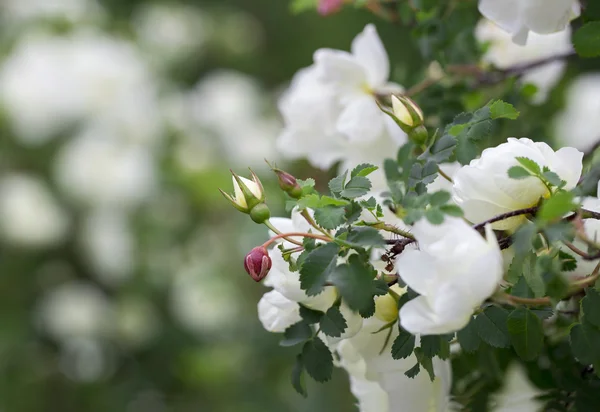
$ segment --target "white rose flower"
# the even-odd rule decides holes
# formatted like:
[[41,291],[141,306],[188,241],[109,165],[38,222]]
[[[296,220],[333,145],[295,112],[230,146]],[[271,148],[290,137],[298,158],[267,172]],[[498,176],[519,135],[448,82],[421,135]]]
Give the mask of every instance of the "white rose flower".
[[[478,41],[487,45],[486,52],[482,58],[485,63],[489,63],[500,69],[506,69],[514,66],[527,64],[547,58],[565,54],[573,50],[571,42],[571,30],[569,26],[564,30],[556,33],[545,35],[531,33],[526,46],[520,46],[513,43],[510,35],[488,20],[482,19],[476,27],[475,34]],[[522,84],[534,84],[538,90],[532,100],[533,103],[539,104],[545,101],[551,89],[558,83],[566,68],[566,60],[557,60],[527,71],[519,80]]]
[[[525,157],[534,161],[541,167],[547,167],[566,182],[565,190],[569,190],[575,187],[581,175],[583,153],[573,148],[565,147],[555,152],[545,143],[532,141],[526,138],[509,138],[508,142],[483,151],[480,158],[472,160],[469,165],[462,167],[454,176],[453,196],[456,203],[463,208],[466,219],[475,223],[484,221],[498,215],[516,210],[535,206],[541,198],[549,196],[548,190],[540,180],[534,177],[528,177],[524,179],[511,179],[508,175],[508,169],[519,164],[515,157]],[[500,230],[510,230],[518,226],[526,217],[519,216],[493,223],[492,228]]]
[[0,235],[10,242],[21,246],[44,247],[60,241],[66,234],[69,224],[68,217],[46,186],[41,180],[28,175],[10,174],[0,180]]
[[479,7],[480,12],[510,34],[514,42],[521,45],[525,45],[530,31],[539,34],[548,34],[557,32],[565,29],[571,19],[580,15],[580,6],[578,0],[479,0]]
[[490,226],[486,226],[486,239],[461,219],[446,217],[442,225],[433,225],[424,219],[414,224],[414,233],[420,249],[405,250],[398,258],[396,264],[399,275],[406,284],[421,295],[402,306],[399,314],[402,327],[413,334],[417,333],[427,335],[448,333],[462,329],[470,320],[474,310],[487,298],[493,294],[503,276],[502,256],[495,236]]
[[597,98],[600,93],[600,74],[588,74],[579,77],[574,80],[569,87],[566,93],[566,104],[563,112],[558,115],[554,123],[555,131],[555,137],[558,143],[571,146],[581,150],[588,150],[595,144],[599,137],[600,123],[600,99]]
[[341,170],[350,168],[361,162],[381,163],[381,159],[398,148],[407,139],[403,131],[386,115],[377,106],[374,93],[402,92],[401,86],[387,83],[389,72],[389,59],[373,25],[369,25],[353,40],[352,53],[338,50],[322,49],[315,52],[313,65],[298,72],[280,102],[279,107],[284,119],[285,127],[277,142],[279,150],[290,159],[306,157],[313,166],[326,170],[336,162],[342,161]]
[[267,331],[277,333],[282,333],[290,326],[302,320],[299,311],[299,307],[298,303],[288,299],[280,293],[275,290],[271,290],[263,295],[258,304],[258,317],[263,326]]

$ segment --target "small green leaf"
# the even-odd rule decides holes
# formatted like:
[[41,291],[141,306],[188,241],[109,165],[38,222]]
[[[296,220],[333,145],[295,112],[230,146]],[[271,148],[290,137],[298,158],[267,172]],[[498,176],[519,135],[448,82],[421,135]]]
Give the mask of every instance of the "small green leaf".
[[348,257],[348,263],[336,267],[329,277],[330,282],[334,284],[337,288],[344,301],[351,310],[362,312],[369,312],[374,310],[374,303],[373,296],[375,292],[373,280],[377,273],[371,265],[363,260],[359,255],[355,254]]
[[513,120],[517,119],[519,116],[519,112],[511,104],[498,100],[493,103],[490,107],[491,115],[492,119],[496,119],[505,118]]
[[439,225],[443,223],[444,219],[444,215],[439,209],[435,208],[430,208],[425,211],[425,216],[430,223],[435,225]]
[[368,193],[371,188],[371,183],[366,177],[360,176],[355,176],[346,184],[345,188],[341,192],[341,196],[345,198],[351,199],[359,197],[364,195]]
[[464,213],[462,209],[457,205],[450,204],[446,204],[439,207],[439,210],[446,214],[450,216],[457,217],[463,217]]
[[301,287],[310,297],[318,294],[322,291],[324,286],[327,281],[329,274],[336,268],[339,247],[336,243],[328,243],[317,248],[309,253],[304,261],[300,270],[300,277]]
[[302,190],[302,196],[304,196],[315,192],[314,185],[315,187],[315,180],[311,178],[309,178],[304,180],[300,179],[297,179],[297,183],[298,183]]
[[451,157],[457,144],[457,141],[455,137],[449,134],[446,134],[436,141],[433,144],[428,150],[428,151],[419,157],[419,159],[423,159],[427,158],[432,160],[438,163],[442,163],[448,161]]
[[600,56],[600,21],[593,21],[585,24],[573,34],[573,44],[578,55],[584,57],[593,57]]
[[518,180],[527,178],[528,177],[532,176],[531,173],[524,168],[520,166],[513,166],[508,169],[508,176],[512,179],[518,179]]
[[330,180],[330,181],[328,185],[330,190],[333,194],[338,195],[342,192],[345,186],[345,182],[347,175],[348,171],[345,171],[345,172]]
[[503,348],[510,346],[510,340],[506,324],[508,313],[506,310],[496,306],[490,306],[480,314],[474,320],[478,335],[485,342],[494,347]]
[[391,350],[391,352],[393,359],[404,359],[410,356],[413,352],[415,344],[415,336],[404,330],[400,328],[400,332],[394,341]]
[[320,327],[322,332],[327,335],[333,337],[340,337],[347,328],[347,324],[338,306],[331,306],[327,311],[320,321]]
[[584,315],[585,315],[585,320],[590,323],[597,327],[600,327],[600,293],[591,287],[586,290],[586,296],[582,299],[581,303]]
[[380,232],[376,229],[371,227],[353,227],[351,232],[348,235],[345,241],[350,244],[357,247],[374,247],[381,246],[385,245],[385,241],[383,237]]
[[474,124],[470,127],[466,133],[466,138],[471,141],[480,141],[490,136],[492,128],[492,122],[488,120]]
[[572,351],[575,357],[577,357],[580,363],[585,364],[597,364],[600,359],[600,330],[588,323],[584,323],[582,324],[577,324],[571,328],[569,338]]
[[308,340],[313,336],[313,332],[309,324],[303,321],[297,323],[290,326],[285,330],[284,335],[284,339],[281,340],[279,344],[284,347],[293,346],[304,342]]
[[440,206],[446,204],[451,199],[451,195],[449,192],[442,190],[435,192],[430,195],[430,204],[433,206]]
[[535,359],[542,350],[544,341],[544,332],[541,319],[527,308],[521,307],[513,311],[509,316],[507,322],[507,328],[510,335],[510,339],[515,350],[522,359],[527,361]]
[[302,356],[305,368],[309,375],[317,382],[325,382],[330,380],[333,372],[333,358],[330,351],[323,341],[320,338],[317,337],[305,343],[302,352]]
[[555,173],[551,171],[547,171],[543,172],[542,177],[552,185],[558,187],[562,187],[564,181],[560,179],[560,177]]
[[431,381],[433,382],[435,378],[435,374],[433,368],[432,358],[425,355],[422,349],[418,347],[417,346],[414,351],[416,357],[420,364],[428,373]]
[[345,221],[346,209],[342,206],[326,206],[324,207],[315,209],[314,216],[316,223],[322,227],[326,229],[332,230],[342,225]]
[[574,203],[574,197],[573,193],[564,191],[558,191],[549,198],[544,200],[536,216],[543,221],[550,221],[561,218],[566,214],[576,209],[578,205]]
[[419,374],[420,370],[420,364],[418,361],[414,366],[407,370],[404,374],[409,378],[413,379]]
[[522,263],[522,272],[524,277],[527,284],[534,294],[534,297],[543,297],[546,293],[546,288],[543,278],[542,280],[541,272],[538,268],[537,261],[537,256],[533,253],[529,253],[525,258]]
[[459,343],[464,351],[469,353],[476,351],[479,347],[481,340],[477,333],[475,323],[472,319],[463,329],[457,332],[457,338]]
[[441,347],[441,337],[438,335],[424,335],[426,336],[421,336],[420,341],[420,346],[423,353],[426,357],[432,358],[437,355],[440,351]]
[[298,393],[304,397],[308,395],[304,385],[303,373],[304,365],[301,354],[298,354],[291,374],[291,382],[293,387]]
[[322,311],[314,310],[307,307],[299,303],[300,309],[299,308],[300,315],[304,321],[305,322],[311,324],[318,323],[324,314]]
[[529,171],[534,175],[539,175],[542,173],[541,168],[535,161],[526,157],[518,157],[514,158],[519,162],[519,164]]
[[371,164],[365,163],[357,166],[352,170],[351,174],[351,178],[353,178],[356,176],[360,176],[365,177],[377,170],[378,170],[378,167]]

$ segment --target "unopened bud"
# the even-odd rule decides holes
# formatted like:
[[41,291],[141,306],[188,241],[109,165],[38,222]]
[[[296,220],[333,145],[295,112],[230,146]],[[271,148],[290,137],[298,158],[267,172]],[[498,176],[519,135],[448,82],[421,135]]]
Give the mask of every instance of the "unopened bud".
[[411,129],[423,124],[424,120],[422,111],[416,103],[406,96],[400,96],[392,95],[391,97],[393,113],[399,123]]
[[223,190],[219,189],[223,196],[229,200],[235,208],[244,213],[250,214],[252,209],[257,205],[264,202],[265,198],[264,190],[262,184],[254,172],[251,171],[252,180],[241,177],[232,172],[233,178],[234,193],[233,196],[226,193]]
[[270,218],[270,210],[265,203],[259,203],[251,209],[249,214],[251,218],[255,223],[262,224]]
[[429,137],[429,134],[427,130],[424,125],[419,125],[407,133],[409,139],[413,142],[418,145],[421,145],[426,143]]
[[256,282],[260,282],[261,280],[265,278],[271,268],[272,264],[271,258],[269,257],[268,252],[266,248],[262,246],[259,246],[252,249],[246,256],[244,260],[244,267],[247,272]]
[[398,303],[399,296],[403,295],[406,291],[405,289],[401,288],[397,284],[389,288],[390,292],[384,296],[375,296],[375,317],[380,320],[387,323],[391,322],[397,319],[399,314]]
[[295,177],[288,173],[282,170],[274,168],[273,172],[277,175],[280,188],[284,191],[291,197],[297,199],[301,197],[302,193],[302,189],[298,183]]

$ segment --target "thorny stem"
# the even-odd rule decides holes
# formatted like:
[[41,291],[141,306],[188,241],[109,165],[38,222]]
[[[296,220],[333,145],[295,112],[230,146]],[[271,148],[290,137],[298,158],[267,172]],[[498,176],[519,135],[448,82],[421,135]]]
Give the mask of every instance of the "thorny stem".
[[299,242],[289,238],[293,236],[296,237],[305,237],[312,238],[329,242],[332,240],[327,236],[310,233],[296,232],[291,232],[289,233],[282,233],[278,234],[265,242],[262,247],[266,248],[270,245],[277,240],[282,238],[293,243],[303,245]]
[[[372,223],[366,222],[362,222],[366,225],[375,228],[379,230],[383,230],[414,240],[414,235],[395,226],[383,223],[384,222],[376,222]],[[397,241],[393,241],[394,243]]]
[[477,224],[472,227],[476,230],[485,227],[485,225],[508,219],[517,216],[529,214],[534,214],[538,209],[537,205],[529,208],[521,209],[505,213],[494,217],[483,222]]

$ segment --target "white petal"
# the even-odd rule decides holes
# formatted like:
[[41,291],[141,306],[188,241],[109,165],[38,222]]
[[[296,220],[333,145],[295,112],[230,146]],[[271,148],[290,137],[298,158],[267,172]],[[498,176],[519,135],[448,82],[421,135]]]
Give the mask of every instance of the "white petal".
[[380,136],[383,130],[383,114],[380,110],[375,102],[373,97],[365,95],[350,102],[338,119],[336,126],[338,131],[348,137],[350,145],[357,141],[368,142],[373,140]]
[[367,77],[365,70],[356,60],[351,54],[343,51],[326,49],[321,49],[314,53],[315,64],[318,70],[321,81],[330,85],[336,92],[341,100],[344,104],[353,99],[364,94],[365,87],[368,86]]
[[408,286],[415,291],[420,294],[426,295],[436,280],[438,274],[435,266],[430,257],[420,250],[409,249],[400,254],[396,261],[396,266],[399,275]]
[[290,326],[298,322],[302,319],[299,313],[299,304],[286,298],[278,292],[274,290],[263,295],[258,304],[258,316],[264,328],[269,332],[282,333]]
[[513,34],[518,32],[521,25],[519,18],[520,2],[525,0],[479,0],[479,10],[481,14],[498,25],[506,31]]
[[377,88],[384,85],[387,81],[389,76],[389,59],[383,44],[377,33],[375,26],[369,23],[365,28],[354,40],[352,44],[352,53],[360,64],[365,68],[369,85],[373,88]]

